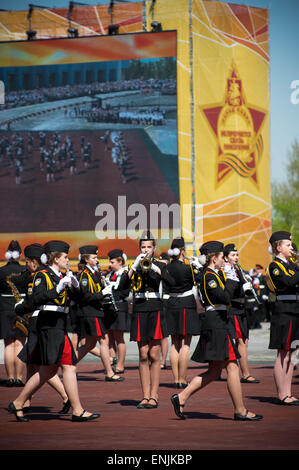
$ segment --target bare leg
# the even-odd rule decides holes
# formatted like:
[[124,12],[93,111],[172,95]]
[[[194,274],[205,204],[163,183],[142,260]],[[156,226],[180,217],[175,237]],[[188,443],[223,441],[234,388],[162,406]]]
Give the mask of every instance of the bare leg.
[[138,344],[139,352],[139,373],[143,397],[149,400],[151,391],[150,388],[150,380],[149,357],[148,355],[149,351],[149,345],[146,341],[141,341],[136,344]]
[[112,333],[117,346],[117,359],[116,370],[124,370],[125,365],[126,349],[126,345],[124,339],[124,335],[123,331],[119,330],[114,330]]
[[149,343],[149,350],[148,354],[151,361],[150,376],[150,397],[158,401],[158,393],[160,378],[160,364],[161,344],[161,340],[151,340]]
[[[238,351],[241,356],[239,360],[240,367],[242,375],[244,379],[250,376],[250,374],[248,364],[248,338],[244,341],[241,337],[237,339],[238,347]],[[254,381],[254,378],[250,379]]]
[[[226,364],[227,378],[227,388],[233,403],[235,413],[238,413],[243,415],[246,411],[243,401],[241,385],[239,375],[239,370],[238,365],[236,361],[230,361]],[[255,416],[252,412],[250,416]]]
[[169,354],[171,366],[174,379],[174,383],[177,383],[179,380],[179,357],[180,339],[178,335],[172,335],[172,342],[170,350],[170,356]]
[[119,377],[115,375],[110,362],[109,347],[109,342],[108,335],[107,333],[104,337],[100,337],[99,339],[100,343],[101,357],[104,367],[106,371],[106,376],[109,377],[115,376],[115,378]]
[[186,335],[181,338],[181,345],[179,353],[178,369],[179,373],[179,378],[178,382],[183,383],[187,383],[187,379],[186,378],[190,355],[190,346],[192,338],[192,335]]
[[292,397],[291,388],[294,366],[290,359],[291,355],[291,351],[278,350],[277,357],[274,368],[274,378],[277,390],[278,398],[281,400],[288,396],[293,398],[288,398],[284,401],[288,403],[296,399]]
[[68,400],[68,396],[66,393],[65,387],[57,374],[56,373],[53,377],[48,380],[48,384],[60,395],[63,401],[64,402],[66,402]]
[[166,365],[168,350],[169,345],[168,341],[168,337],[166,337],[161,340],[161,366],[162,366]]
[[19,338],[15,339],[14,344],[14,354],[15,360],[14,365],[15,367],[16,379],[22,380],[23,375],[24,371],[24,363],[17,357],[20,352],[23,348],[26,340],[26,336]]
[[[76,376],[76,366],[70,365],[62,365],[63,378],[66,392],[71,404],[73,410],[73,414],[79,417],[84,410],[81,404],[79,396],[77,379]],[[84,416],[89,417],[91,413],[86,412]]]
[[88,336],[84,339],[86,340],[80,344],[82,345],[77,349],[77,353],[78,361],[79,361],[88,353],[93,349],[96,344],[97,340],[97,337],[92,336]]
[[14,339],[12,338],[5,338],[4,341],[4,347],[5,345],[4,352],[4,359],[5,367],[8,379],[13,379],[15,378],[14,361]]

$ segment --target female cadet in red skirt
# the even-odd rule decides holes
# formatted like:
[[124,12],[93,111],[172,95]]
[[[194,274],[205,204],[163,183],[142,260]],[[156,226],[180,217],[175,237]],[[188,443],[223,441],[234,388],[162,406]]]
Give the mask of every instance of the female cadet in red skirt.
[[248,279],[243,279],[243,276],[238,265],[238,252],[234,244],[229,244],[224,247],[224,259],[225,261],[223,269],[225,275],[231,271],[233,279],[238,283],[238,287],[235,291],[231,302],[230,313],[230,318],[233,336],[236,340],[238,349],[240,356],[239,362],[241,373],[241,383],[259,383],[260,381],[252,376],[249,371],[248,360],[248,348],[249,330],[247,318],[245,310],[245,296],[243,288],[245,281],[249,282],[250,278],[248,275]]
[[102,361],[106,371],[105,381],[111,381],[118,382],[125,379],[115,374],[110,364],[108,336],[106,328],[103,321],[104,316],[103,305],[104,300],[111,295],[111,286],[104,286],[102,277],[99,270],[98,263],[98,247],[94,245],[86,245],[79,248],[81,257],[79,262],[85,266],[79,277],[80,289],[81,294],[80,297],[79,308],[81,317],[80,326],[80,337],[85,339],[85,343],[78,348],[78,362],[89,352],[93,349],[98,341],[100,342],[100,352]]
[[279,404],[288,406],[299,405],[299,399],[292,395],[291,388],[294,366],[292,355],[295,354],[295,350],[299,343],[299,304],[298,300],[299,270],[298,265],[291,261],[293,250],[291,238],[291,233],[286,231],[273,232],[269,240],[271,247],[269,251],[274,255],[274,259],[270,264],[268,270],[268,274],[272,289],[276,295],[271,321],[269,349],[277,349],[277,357],[274,368],[274,378],[277,390],[278,400]]
[[218,273],[223,264],[223,254],[224,246],[221,242],[215,241],[211,241],[203,244],[200,250],[201,254],[205,255],[206,259],[205,269],[201,280],[200,287],[201,295],[205,309],[202,319],[200,339],[192,357],[197,362],[209,363],[207,371],[193,378],[190,384],[181,393],[173,395],[171,399],[176,415],[181,419],[186,419],[182,411],[187,400],[196,392],[218,378],[221,372],[222,368],[226,367],[227,375],[227,387],[233,403],[235,420],[249,421],[262,419],[262,416],[253,413],[246,410],[243,402],[239,371],[237,360],[240,357],[229,329],[229,321],[227,313],[227,309],[237,285],[235,281],[228,279],[223,283]]
[[[15,312],[22,318],[25,314],[30,315],[28,327],[28,333],[27,340],[24,347],[17,357],[27,364],[27,373],[26,382],[38,370],[39,366],[32,363],[32,355],[38,341],[37,330],[37,322],[39,310],[34,308],[34,301],[32,293],[34,276],[37,271],[45,269],[46,256],[44,252],[44,247],[38,243],[34,243],[25,247],[24,252],[27,270],[27,282],[28,287],[26,297],[15,305]],[[70,409],[71,405],[69,401],[63,385],[57,373],[53,377],[48,380],[48,384],[55,390],[56,390],[63,400],[63,408],[57,413],[62,414],[66,414]],[[30,398],[27,403],[24,404],[24,410],[28,411],[30,404]]]
[[76,295],[79,285],[78,281],[71,272],[63,277],[61,271],[66,270],[68,266],[68,257],[69,245],[62,241],[51,241],[45,244],[45,249],[48,259],[48,266],[37,273],[34,279],[32,294],[35,308],[39,310],[37,325],[38,342],[32,354],[32,363],[40,365],[39,371],[33,374],[18,397],[8,407],[9,411],[15,414],[18,421],[29,421],[23,414],[23,407],[25,402],[47,381],[56,374],[59,366],[62,368],[64,385],[72,407],[72,421],[83,422],[98,418],[100,415],[87,412],[82,407],[79,396],[75,365],[77,361],[71,342],[66,332],[66,328],[69,298]]
[[127,302],[130,289],[130,280],[128,276],[128,268],[125,264],[127,258],[121,249],[115,249],[108,252],[110,273],[107,277],[108,283],[112,286],[114,303],[104,304],[104,323],[108,331],[108,335],[110,340],[110,344],[116,344],[117,354],[117,362],[115,366],[115,373],[120,374],[124,373],[125,366],[126,348],[124,337],[124,332],[128,330],[128,302]]
[[193,286],[199,281],[197,270],[194,270],[191,264],[185,264],[185,245],[183,237],[172,240],[171,248],[168,252],[172,260],[166,269],[175,282],[168,289],[169,298],[166,303],[167,333],[171,335],[172,343],[169,355],[174,379],[174,386],[179,389],[187,387],[187,381],[186,377],[190,355],[190,346],[193,335],[199,335],[200,331],[200,322],[193,290]]
[[155,244],[155,240],[150,232],[146,230],[139,241],[139,247],[141,252],[137,257],[129,271],[129,276],[132,280],[133,292],[133,308],[130,333],[130,341],[137,341],[139,352],[139,372],[143,397],[137,407],[140,408],[157,408],[158,404],[158,393],[160,374],[161,339],[166,336],[166,328],[165,315],[163,307],[163,302],[160,285],[166,274],[166,265],[154,260]]

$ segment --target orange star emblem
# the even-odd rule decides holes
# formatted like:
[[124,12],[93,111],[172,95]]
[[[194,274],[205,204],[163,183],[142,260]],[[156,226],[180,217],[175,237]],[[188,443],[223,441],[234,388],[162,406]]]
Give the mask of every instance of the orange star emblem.
[[227,80],[223,103],[201,108],[210,126],[214,133],[218,143],[218,149],[216,161],[216,187],[224,183],[232,173],[236,173],[241,177],[250,179],[254,184],[258,186],[258,165],[262,157],[263,151],[263,139],[261,133],[262,127],[267,113],[263,110],[251,105],[247,104],[241,80],[237,72],[235,64],[233,64],[231,72]]

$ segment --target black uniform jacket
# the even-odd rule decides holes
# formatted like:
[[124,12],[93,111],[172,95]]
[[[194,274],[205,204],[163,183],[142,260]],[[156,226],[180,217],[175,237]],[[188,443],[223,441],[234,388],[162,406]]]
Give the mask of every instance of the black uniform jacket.
[[168,279],[167,293],[169,293],[170,297],[168,305],[177,303],[181,301],[183,302],[185,307],[190,308],[196,308],[196,301],[193,293],[190,293],[190,296],[182,297],[171,297],[171,294],[181,294],[192,290],[193,286],[199,283],[200,279],[197,271],[193,270],[193,268],[190,264],[186,264],[179,260],[173,260],[167,267],[168,274],[171,276],[172,280]]
[[275,291],[276,296],[275,309],[276,313],[290,313],[299,314],[299,297],[298,293],[299,285],[299,267],[291,261],[287,262],[277,257],[276,257],[270,264],[268,270],[270,281]]
[[217,310],[217,305],[222,305],[231,306],[231,300],[234,295],[235,290],[238,288],[238,282],[230,279],[225,280],[221,271],[217,272],[210,268],[206,268],[202,277],[200,287],[201,295],[204,307],[212,306]]
[[79,303],[80,315],[90,317],[103,317],[103,303],[104,297],[102,291],[104,287],[102,279],[99,270],[92,270],[87,266],[82,272],[79,277],[80,287],[80,299]]
[[7,282],[7,277],[11,280],[18,290],[20,294],[25,294],[27,286],[27,275],[25,275],[26,268],[15,261],[9,261],[7,264],[0,268],[0,312],[9,311],[13,311],[16,300],[13,296],[12,290]]
[[[154,311],[158,311],[162,310],[162,283],[164,282],[169,285],[173,283],[173,280],[167,270],[166,264],[153,259],[152,263],[159,267],[161,271],[161,276],[152,269],[144,273],[139,266],[131,279],[134,297],[133,308],[133,312]],[[147,293],[155,293],[160,295],[160,297],[152,298],[147,297]]]

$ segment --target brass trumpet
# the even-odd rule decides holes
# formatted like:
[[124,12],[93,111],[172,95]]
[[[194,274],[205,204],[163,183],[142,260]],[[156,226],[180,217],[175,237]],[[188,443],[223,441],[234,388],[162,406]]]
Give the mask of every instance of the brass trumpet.
[[143,272],[147,272],[151,269],[152,265],[152,261],[148,254],[142,260],[141,258],[140,265],[139,263],[141,269]]

